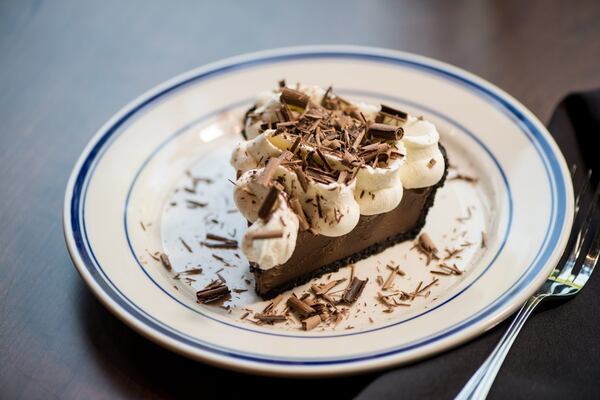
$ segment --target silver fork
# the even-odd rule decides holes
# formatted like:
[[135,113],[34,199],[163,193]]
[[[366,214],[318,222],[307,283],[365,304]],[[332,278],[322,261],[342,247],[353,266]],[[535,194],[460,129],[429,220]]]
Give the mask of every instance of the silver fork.
[[[585,213],[582,213],[580,208],[582,200],[589,194],[590,180],[591,175],[589,173],[582,189],[576,199],[574,224],[582,220],[580,229],[572,231],[567,250],[571,249],[567,260],[556,267],[542,286],[521,308],[495,349],[458,394],[455,400],[478,399],[485,399],[504,360],[517,335],[527,319],[538,305],[546,299],[564,299],[576,295],[586,283],[598,262],[600,250],[600,228],[595,233],[590,231],[599,199],[600,183],[596,188]],[[590,243],[585,257],[580,261],[580,254],[585,243]],[[576,267],[581,267],[578,271]]]

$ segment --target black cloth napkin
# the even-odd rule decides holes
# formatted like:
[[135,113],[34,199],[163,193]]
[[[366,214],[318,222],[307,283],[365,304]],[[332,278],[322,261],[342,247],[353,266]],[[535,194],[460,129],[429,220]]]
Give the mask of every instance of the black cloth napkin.
[[[549,399],[558,398],[599,399],[600,393],[600,271],[596,271],[580,294],[566,302],[555,302],[543,304],[529,319],[510,351],[489,394],[489,399]],[[357,397],[361,400],[374,399],[424,398],[429,399],[453,399],[494,348],[507,328],[511,318],[485,334],[462,346],[430,359],[383,373],[372,381]],[[593,170],[600,174],[600,158],[597,154],[600,148],[600,90],[570,94],[559,104],[547,126],[559,145],[569,165],[577,164],[579,171]]]

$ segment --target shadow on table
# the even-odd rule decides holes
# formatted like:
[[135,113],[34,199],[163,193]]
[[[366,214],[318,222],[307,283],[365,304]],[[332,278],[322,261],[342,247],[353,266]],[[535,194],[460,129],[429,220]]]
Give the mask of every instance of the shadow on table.
[[[224,370],[194,361],[169,351],[148,340],[127,326],[109,312],[81,282],[77,282],[80,302],[78,308],[82,332],[100,368],[115,385],[114,390],[127,395],[157,395],[183,397],[190,394],[190,389],[197,390],[199,395],[208,387],[215,389],[221,388],[227,396],[235,393],[246,394],[260,390],[260,398],[280,398],[285,394],[291,394],[303,385],[301,380],[255,376]],[[375,378],[374,374],[354,376],[350,379],[339,378],[311,380],[310,386],[299,390],[314,394],[323,393],[334,393],[341,398],[351,398]]]

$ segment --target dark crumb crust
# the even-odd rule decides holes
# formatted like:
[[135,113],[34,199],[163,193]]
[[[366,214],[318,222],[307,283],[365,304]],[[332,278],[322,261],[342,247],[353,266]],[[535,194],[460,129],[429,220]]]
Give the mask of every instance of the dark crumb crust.
[[[443,146],[439,143],[439,147],[444,159],[445,164],[445,168],[443,176],[437,184],[433,186],[422,210],[418,221],[413,229],[395,236],[390,237],[385,240],[370,246],[361,251],[326,265],[303,276],[280,286],[260,295],[264,300],[268,300],[288,290],[306,283],[312,279],[319,277],[325,274],[338,271],[342,267],[369,257],[379,253],[392,246],[401,242],[415,239],[422,229],[425,224],[429,209],[433,206],[437,190],[442,187],[445,183],[448,171],[448,163],[447,152]],[[260,276],[263,270],[257,267],[254,263],[250,263],[250,270],[256,277]],[[254,289],[258,292],[257,288]]]

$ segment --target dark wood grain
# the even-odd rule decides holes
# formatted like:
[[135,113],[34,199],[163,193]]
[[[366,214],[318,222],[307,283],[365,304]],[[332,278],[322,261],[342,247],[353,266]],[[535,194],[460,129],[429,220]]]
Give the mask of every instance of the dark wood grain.
[[[163,350],[126,327],[101,306],[84,285],[70,263],[62,237],[61,216],[64,189],[70,169],[95,130],[124,104],[154,85],[192,67],[243,52],[290,45],[325,43],[345,43],[386,47],[420,53],[463,67],[493,82],[519,99],[545,122],[561,97],[573,90],[600,87],[600,9],[598,1],[405,1],[392,3],[348,1],[330,2],[174,2],[118,1],[86,2],[61,0],[52,2],[2,1],[0,5],[0,398],[127,398],[182,397],[190,390],[214,385],[217,379],[230,379],[234,391],[255,390],[272,379],[251,377],[211,368]],[[340,397],[350,397],[374,378],[372,374],[348,380],[318,381],[311,383],[315,388],[335,387]],[[293,390],[299,383],[276,381]]]

